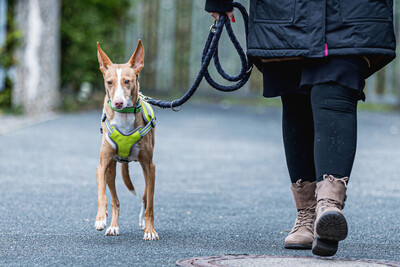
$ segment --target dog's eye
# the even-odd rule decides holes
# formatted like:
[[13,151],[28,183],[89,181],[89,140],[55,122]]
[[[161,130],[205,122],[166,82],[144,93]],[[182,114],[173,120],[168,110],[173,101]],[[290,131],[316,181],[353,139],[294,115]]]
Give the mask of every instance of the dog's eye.
[[125,84],[129,84],[130,81],[129,80],[125,80],[124,82]]
[[112,81],[107,81],[108,85],[112,85]]

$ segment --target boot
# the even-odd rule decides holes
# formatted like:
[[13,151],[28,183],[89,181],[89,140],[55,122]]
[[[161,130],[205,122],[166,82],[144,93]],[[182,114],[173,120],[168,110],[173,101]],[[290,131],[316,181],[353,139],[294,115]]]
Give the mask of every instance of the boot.
[[348,177],[340,178],[336,178],[331,175],[324,175],[324,180],[317,183],[316,192],[317,200],[316,217],[314,235],[314,240],[312,246],[312,253],[321,256],[332,256],[336,253],[338,246],[338,242],[344,240],[348,233],[348,228],[346,220],[341,210],[344,208],[344,204],[346,197],[346,190]]
[[289,234],[285,239],[285,248],[290,249],[311,249],[314,236],[313,232],[315,216],[316,201],[315,192],[316,182],[301,182],[301,179],[292,184],[291,188],[293,195],[296,207],[298,211],[294,226]]

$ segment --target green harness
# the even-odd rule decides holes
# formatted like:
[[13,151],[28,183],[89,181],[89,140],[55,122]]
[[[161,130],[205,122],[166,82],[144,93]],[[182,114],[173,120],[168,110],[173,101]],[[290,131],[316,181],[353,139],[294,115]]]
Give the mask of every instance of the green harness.
[[130,107],[119,110],[112,108],[110,99],[108,102],[109,105],[114,111],[122,113],[138,113],[143,110],[142,114],[143,118],[146,123],[145,127],[140,126],[131,132],[129,133],[124,133],[115,126],[110,124],[109,120],[107,119],[105,111],[103,111],[102,121],[104,122],[106,127],[109,139],[113,142],[116,148],[116,154],[114,157],[115,160],[122,163],[127,163],[133,160],[128,157],[132,154],[131,153],[134,145],[140,141],[151,129],[155,127],[156,121],[153,109],[148,103],[139,97],[135,107]]

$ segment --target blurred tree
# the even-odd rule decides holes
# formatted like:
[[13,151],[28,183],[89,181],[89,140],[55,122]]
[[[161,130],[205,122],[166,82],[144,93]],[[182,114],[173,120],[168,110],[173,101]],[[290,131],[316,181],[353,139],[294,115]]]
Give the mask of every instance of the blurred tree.
[[103,88],[101,75],[97,59],[97,55],[96,42],[99,41],[103,49],[109,56],[113,62],[120,63],[127,61],[128,59],[124,58],[125,24],[127,19],[130,1],[126,0],[106,0],[69,1],[65,0],[62,3],[61,40],[61,46],[62,50],[61,61],[61,82],[62,88],[66,89],[74,94],[83,82],[88,82],[94,85],[95,88]]
[[[158,23],[159,1],[146,1],[140,0],[143,4],[143,16],[140,18],[143,19],[142,26],[143,24],[143,32],[142,39],[145,50],[145,66],[142,71],[141,78],[141,86],[147,89],[156,89],[156,79],[157,49],[158,45],[157,38],[158,27]],[[134,41],[136,44],[137,40]]]
[[176,43],[174,59],[175,63],[174,68],[174,81],[175,87],[182,91],[186,91],[191,81],[189,81],[189,75],[190,51],[191,20],[192,10],[192,1],[178,0],[177,3],[177,12],[175,28],[176,26]]
[[13,83],[12,94],[12,107],[21,107],[26,115],[39,115],[54,111],[59,106],[60,46],[59,37],[61,0],[15,0],[15,12],[14,16],[16,23],[22,34],[21,39],[21,46],[17,49],[15,53],[17,64],[12,76]]
[[[17,64],[17,61],[15,55],[15,50],[20,46],[21,42],[21,31],[17,29],[16,23],[14,17],[15,1],[10,1],[7,6],[6,31],[6,36],[3,44],[0,48],[0,64],[4,69],[6,73],[11,68]],[[8,74],[5,78],[5,83],[1,86],[5,86],[0,90],[0,114],[3,110],[7,110],[11,108],[11,90],[13,85],[11,80]]]

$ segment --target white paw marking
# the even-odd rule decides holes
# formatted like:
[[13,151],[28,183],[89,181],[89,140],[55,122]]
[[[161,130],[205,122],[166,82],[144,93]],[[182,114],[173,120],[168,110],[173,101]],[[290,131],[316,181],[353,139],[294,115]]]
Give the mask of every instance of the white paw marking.
[[145,228],[145,218],[144,220],[145,206],[143,202],[141,204],[141,209],[139,215],[139,228],[142,230],[146,229]]
[[119,234],[119,227],[111,227],[107,228],[107,229],[105,233],[106,236],[118,236]]
[[101,231],[105,229],[107,224],[106,223],[106,219],[98,221],[95,222],[95,228],[99,231]]
[[157,233],[145,233],[144,236],[144,238],[142,239],[147,240],[159,240],[159,237]]

